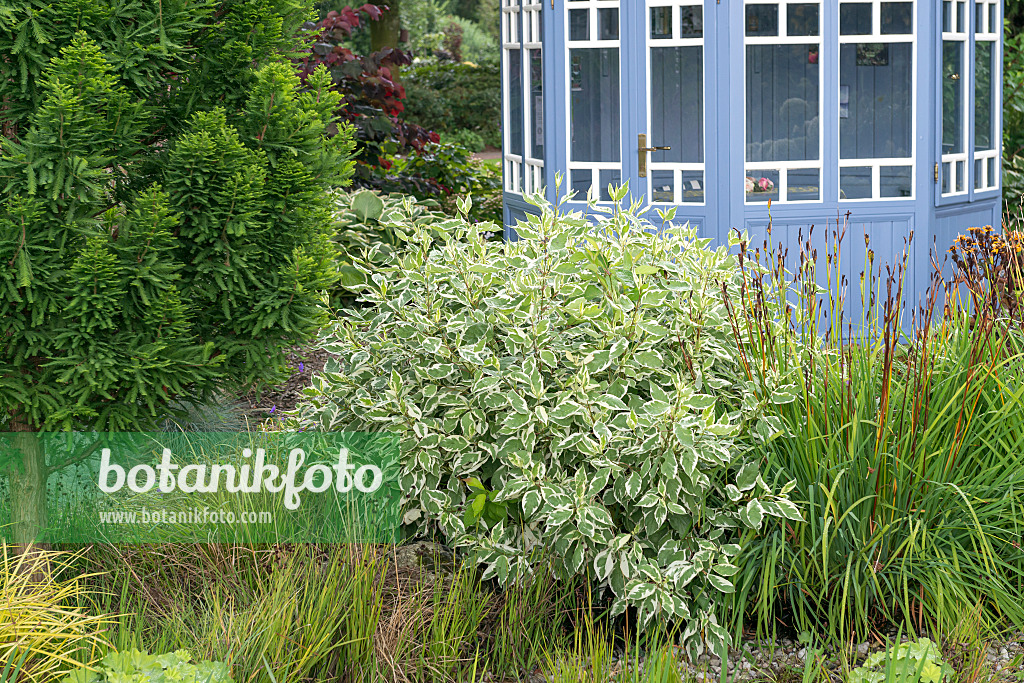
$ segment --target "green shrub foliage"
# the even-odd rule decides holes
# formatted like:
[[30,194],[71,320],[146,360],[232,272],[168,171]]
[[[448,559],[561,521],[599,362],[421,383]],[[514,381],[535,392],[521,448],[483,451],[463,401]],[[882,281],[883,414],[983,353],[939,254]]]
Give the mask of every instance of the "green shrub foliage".
[[733,590],[734,558],[741,548],[729,541],[739,528],[759,528],[766,516],[800,517],[794,505],[767,488],[740,437],[769,438],[774,430],[759,417],[772,392],[744,379],[722,291],[739,283],[736,262],[726,248],[712,249],[688,227],[671,227],[661,236],[630,211],[616,210],[593,225],[580,213],[563,215],[534,196],[542,212],[517,228],[522,239],[513,243],[487,241],[479,226],[457,219],[411,228],[401,237],[408,245],[371,274],[362,295],[367,307],[348,311],[324,344],[342,360],[320,379],[297,416],[297,426],[333,429],[393,430],[403,437],[404,520],[413,532],[436,533],[465,548],[503,585],[528,579],[546,550],[551,570],[560,578],[589,574],[614,595],[613,613],[635,606],[644,625],[654,617],[679,619],[691,645],[729,638],[713,614],[722,595]]
[[501,107],[500,69],[497,64],[475,65],[440,62],[415,67],[405,77],[406,98],[404,116],[406,120],[439,132],[452,134],[462,130],[474,131],[485,143],[496,147],[500,147]]
[[340,97],[329,90],[330,76],[322,68],[302,88],[291,61],[300,46],[296,34],[310,15],[307,3],[290,0],[243,0],[235,2],[103,0],[48,2],[34,0],[9,4],[0,13],[0,119],[7,137],[0,139],[0,260],[9,265],[0,276],[0,413],[29,428],[135,429],[161,418],[170,404],[203,397],[218,384],[255,382],[285,371],[283,349],[314,334],[323,321],[321,295],[333,279],[332,189],[345,183],[350,172],[348,135],[327,137]]

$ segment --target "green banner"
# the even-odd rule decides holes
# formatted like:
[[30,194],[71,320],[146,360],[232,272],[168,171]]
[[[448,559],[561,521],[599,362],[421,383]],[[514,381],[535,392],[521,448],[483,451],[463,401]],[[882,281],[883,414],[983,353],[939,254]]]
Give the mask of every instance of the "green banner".
[[0,538],[8,542],[87,543],[396,543],[400,524],[399,445],[397,436],[385,433],[255,432],[65,433],[0,433]]

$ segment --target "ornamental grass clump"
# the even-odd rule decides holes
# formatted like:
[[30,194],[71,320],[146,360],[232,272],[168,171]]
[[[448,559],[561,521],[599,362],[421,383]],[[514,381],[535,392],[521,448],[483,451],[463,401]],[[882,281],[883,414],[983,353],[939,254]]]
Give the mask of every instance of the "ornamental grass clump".
[[[763,477],[770,482],[796,482],[791,496],[800,506],[806,521],[773,521],[745,538],[731,617],[735,630],[756,628],[763,636],[785,627],[810,632],[833,644],[860,642],[897,625],[912,633],[947,633],[969,614],[978,620],[977,635],[989,636],[1006,627],[1024,628],[1024,553],[1021,549],[1021,520],[1024,513],[1024,342],[1018,326],[1006,318],[1007,299],[987,298],[976,290],[969,308],[956,283],[935,272],[928,300],[910,315],[903,291],[909,256],[884,271],[868,249],[860,282],[860,309],[848,306],[842,295],[846,282],[840,274],[843,226],[832,230],[817,274],[812,240],[799,244],[800,264],[789,272],[782,251],[767,244],[761,252],[746,251],[744,305],[736,310],[760,373],[795,378],[794,401],[772,406],[784,432],[764,448]],[[785,330],[769,323],[795,309],[814,324]],[[850,309],[862,311],[859,321],[844,316]],[[827,291],[813,284],[831,282]]]
[[[517,227],[521,240],[502,244],[484,239],[485,227],[454,219],[402,232],[406,245],[369,276],[360,296],[366,307],[345,311],[323,344],[341,360],[318,380],[297,412],[296,426],[341,430],[389,430],[402,435],[404,519],[410,533],[435,534],[462,548],[502,585],[528,580],[547,556],[545,567],[561,579],[587,574],[611,594],[613,615],[635,606],[641,626],[653,618],[677,620],[688,644],[720,643],[729,637],[713,615],[722,596],[732,591],[738,545],[731,542],[740,529],[759,529],[765,517],[801,518],[796,507],[761,479],[751,449],[776,431],[761,417],[766,405],[779,398],[765,382],[744,379],[724,297],[739,290],[739,270],[727,247],[713,248],[690,227],[665,224],[660,231],[639,217],[639,207],[609,211],[592,223],[579,212],[566,213],[534,196],[539,213]],[[618,202],[629,188],[615,191]]]

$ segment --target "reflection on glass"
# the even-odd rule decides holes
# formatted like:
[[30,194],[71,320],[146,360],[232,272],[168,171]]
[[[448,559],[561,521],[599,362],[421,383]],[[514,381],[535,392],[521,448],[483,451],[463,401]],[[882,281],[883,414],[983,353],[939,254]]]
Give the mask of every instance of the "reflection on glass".
[[589,40],[589,10],[585,9],[573,9],[569,11],[570,37],[570,41],[585,41]]
[[974,165],[974,189],[977,190],[984,188],[983,167],[983,159],[976,159]]
[[851,159],[907,157],[912,155],[913,133],[913,100],[912,87],[913,65],[913,49],[910,43],[884,44],[884,57],[874,44],[843,44],[840,48],[841,93],[847,98],[846,117],[840,117],[840,158]]
[[985,26],[984,21],[986,17],[985,5],[979,2],[975,7],[976,11],[975,22],[975,33],[985,33]]
[[941,181],[941,193],[946,194],[950,193],[951,181],[952,165],[949,161],[942,164]]
[[570,70],[571,160],[590,162],[617,162],[620,158],[620,115],[619,52],[617,48],[583,48],[570,50]]
[[966,162],[962,160],[956,162],[956,192],[959,193],[965,191]]
[[885,35],[894,34],[913,34],[913,6],[911,2],[882,2],[880,14],[881,24],[881,33]]
[[543,75],[542,52],[539,48],[529,50],[531,94],[530,101],[530,119],[532,123],[531,146],[531,157],[537,159],[544,159],[544,119],[543,96]]
[[601,8],[599,11],[600,40],[619,40],[619,10],[616,8]]
[[975,149],[982,150],[993,150],[993,93],[992,84],[993,62],[993,41],[977,41],[975,47]]
[[951,0],[944,0],[942,10],[942,27],[943,32],[949,32],[953,31],[952,22],[952,5]]
[[681,26],[680,38],[701,38],[703,35],[703,8],[699,6],[680,7],[680,28]]
[[840,168],[840,198],[849,200],[860,199],[870,199],[872,196],[872,169],[869,167]]
[[815,3],[788,4],[787,11],[787,36],[817,36],[819,32],[819,5]]
[[748,5],[746,8],[746,36],[777,36],[779,32],[778,6],[774,5]]
[[960,153],[964,151],[963,138],[963,96],[962,85],[963,43],[959,41],[943,41],[943,58],[942,79],[943,111],[942,150],[943,154]]
[[787,201],[816,201],[820,199],[820,171],[816,169],[794,169],[787,172]]
[[672,39],[672,7],[654,7],[650,9],[651,32],[651,39]]
[[602,170],[599,172],[600,192],[600,201],[612,201],[609,191],[609,185],[613,189],[620,187],[622,183],[620,170],[617,169],[613,170]]
[[517,49],[507,51],[508,75],[509,141],[509,153],[522,156],[524,151],[523,110],[523,90],[522,53]]
[[675,184],[674,171],[668,170],[656,170],[651,173],[651,198],[652,202],[668,203],[675,203],[675,198],[674,186]]
[[989,14],[989,18],[988,29],[990,33],[996,33],[999,31],[997,22],[996,7],[995,3],[988,6]]
[[870,35],[872,32],[872,5],[864,3],[853,3],[848,2],[840,4],[840,31],[841,35]]
[[994,157],[990,157],[987,162],[988,168],[988,187],[996,187],[999,183],[999,178],[997,174],[997,159]]
[[701,171],[682,171],[682,181],[683,203],[701,203],[705,200],[704,179],[704,173]]
[[701,46],[657,47],[651,49],[651,128],[649,141],[656,146],[670,146],[672,150],[653,152],[651,162],[685,162],[701,163],[704,159],[704,126],[703,59]]
[[779,185],[780,179],[778,170],[747,170],[745,181],[745,193],[747,202],[758,202],[779,201]]
[[884,198],[893,198],[908,197],[912,196],[912,166],[882,166],[880,169],[880,196]]
[[797,160],[815,160],[819,158],[819,64],[810,62],[809,53],[814,46],[798,45],[748,45],[746,64],[746,159],[751,162]]

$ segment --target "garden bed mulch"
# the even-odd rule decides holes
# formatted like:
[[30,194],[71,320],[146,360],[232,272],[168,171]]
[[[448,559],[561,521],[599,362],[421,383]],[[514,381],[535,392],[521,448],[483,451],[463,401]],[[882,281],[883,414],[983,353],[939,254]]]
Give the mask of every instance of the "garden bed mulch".
[[290,377],[284,382],[278,385],[264,388],[260,392],[253,391],[240,398],[241,408],[252,421],[262,421],[276,417],[283,412],[293,410],[301,400],[303,389],[311,385],[313,376],[323,371],[326,363],[333,355],[322,349],[296,346],[290,350],[288,356],[288,365],[293,371]]

